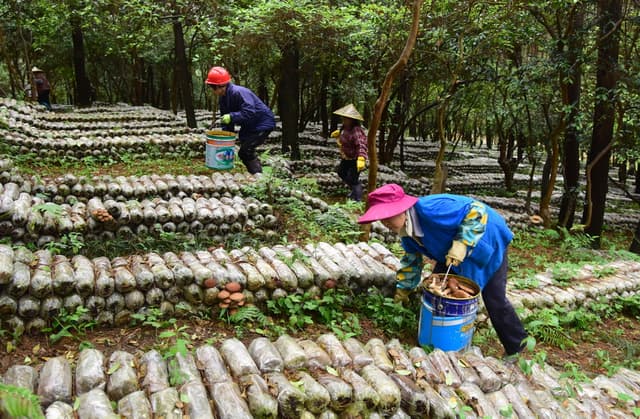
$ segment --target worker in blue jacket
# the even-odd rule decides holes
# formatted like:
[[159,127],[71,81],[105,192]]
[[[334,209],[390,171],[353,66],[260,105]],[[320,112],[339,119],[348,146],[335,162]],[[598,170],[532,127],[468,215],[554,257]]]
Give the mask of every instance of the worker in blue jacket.
[[256,148],[265,142],[271,132],[275,127],[275,118],[273,113],[250,89],[231,83],[231,75],[225,68],[215,66],[209,71],[206,83],[219,99],[219,107],[223,129],[233,132],[236,124],[240,126],[238,137],[240,144],[239,156],[249,173],[254,174],[262,173],[262,166],[256,152]]
[[506,295],[506,287],[508,263],[507,250],[513,235],[503,218],[494,210],[485,204],[468,197],[449,194],[435,194],[419,198],[407,195],[399,185],[387,184],[371,192],[368,196],[369,209],[358,219],[358,223],[369,223],[377,220],[400,236],[402,246],[406,253],[401,260],[401,267],[397,275],[396,294],[395,301],[400,302],[407,301],[410,293],[420,285],[424,256],[437,262],[433,271],[440,274],[450,268],[453,273],[471,279],[479,286],[487,312],[507,355],[518,354],[523,348],[523,341],[528,335]]

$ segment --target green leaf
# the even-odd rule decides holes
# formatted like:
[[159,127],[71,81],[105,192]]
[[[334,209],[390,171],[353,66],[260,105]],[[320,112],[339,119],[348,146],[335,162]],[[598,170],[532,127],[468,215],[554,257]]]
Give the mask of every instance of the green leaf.
[[117,371],[120,367],[121,366],[119,362],[116,362],[111,366],[107,372],[108,375],[110,375]]
[[452,385],[453,381],[453,377],[451,373],[446,373],[445,376],[445,384],[448,386]]
[[337,377],[339,374],[337,370],[330,366],[327,366],[326,369],[327,372]]

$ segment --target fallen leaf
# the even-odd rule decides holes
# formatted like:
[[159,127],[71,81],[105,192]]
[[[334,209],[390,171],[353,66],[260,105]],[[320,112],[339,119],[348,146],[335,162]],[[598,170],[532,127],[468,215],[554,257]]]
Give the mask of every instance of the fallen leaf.
[[337,370],[330,366],[327,366],[326,369],[327,372],[337,377],[339,375],[337,371]]
[[118,362],[115,363],[115,364],[111,366],[107,372],[108,375],[110,375],[117,371],[120,367],[120,363]]

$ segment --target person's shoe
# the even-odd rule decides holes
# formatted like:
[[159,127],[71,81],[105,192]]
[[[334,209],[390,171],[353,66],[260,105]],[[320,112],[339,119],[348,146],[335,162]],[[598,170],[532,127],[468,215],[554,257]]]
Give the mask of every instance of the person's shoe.
[[262,167],[261,162],[257,159],[256,159],[249,161],[245,162],[245,166],[246,166],[249,173],[253,175],[257,173],[261,173],[262,171]]
[[520,353],[514,353],[516,354],[507,355],[503,356],[502,359],[503,362],[508,365],[515,365],[517,364],[520,357]]

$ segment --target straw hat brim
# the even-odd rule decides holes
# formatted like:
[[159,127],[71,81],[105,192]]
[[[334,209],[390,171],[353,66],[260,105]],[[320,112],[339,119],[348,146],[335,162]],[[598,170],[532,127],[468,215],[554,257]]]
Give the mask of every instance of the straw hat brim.
[[333,112],[336,115],[353,119],[364,121],[364,119],[360,113],[357,110],[353,104],[349,104]]
[[43,70],[35,66],[34,66],[31,71],[32,72],[44,72]]

